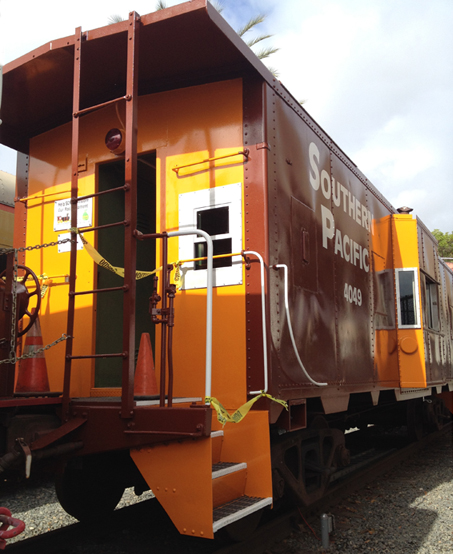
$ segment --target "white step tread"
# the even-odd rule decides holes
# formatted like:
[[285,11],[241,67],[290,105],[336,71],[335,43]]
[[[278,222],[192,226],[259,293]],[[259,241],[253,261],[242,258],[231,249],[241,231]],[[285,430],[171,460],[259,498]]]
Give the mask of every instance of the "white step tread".
[[252,513],[268,506],[272,505],[272,497],[264,498],[243,496],[218,507],[213,510],[213,532],[216,532],[220,529],[251,514]]
[[215,479],[247,468],[247,464],[245,463],[221,462],[212,465],[212,479]]

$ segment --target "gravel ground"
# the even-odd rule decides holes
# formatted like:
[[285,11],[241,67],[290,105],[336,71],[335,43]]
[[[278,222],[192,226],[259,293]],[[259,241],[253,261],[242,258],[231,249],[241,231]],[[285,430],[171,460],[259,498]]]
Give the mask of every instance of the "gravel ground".
[[[8,544],[68,525],[76,523],[76,519],[66,513],[60,505],[57,500],[52,479],[25,484],[21,484],[18,490],[1,495],[0,505],[8,508],[11,512],[13,517],[20,519],[25,522],[26,526],[24,532],[14,539],[8,540]],[[153,498],[153,494],[149,491],[137,497],[132,489],[126,489],[117,509]]]
[[[453,553],[453,437],[449,435],[439,441],[432,443],[410,460],[402,464],[361,490],[353,493],[330,511],[335,517],[335,532],[331,535],[329,553],[351,554],[364,552],[410,554]],[[284,541],[268,550],[266,554],[288,554],[292,553],[309,554],[323,552],[320,541],[315,537],[306,523],[299,525],[300,530]],[[320,523],[317,519],[307,521],[316,534],[320,538]]]
[[[416,554],[453,553],[453,445],[451,435],[429,446],[415,457],[361,490],[353,493],[330,511],[335,516],[336,530],[331,536],[330,553],[352,554],[362,552]],[[10,490],[2,491],[0,505],[9,508],[14,516],[26,522],[26,530],[19,538],[8,541],[9,543],[76,522],[73,518],[65,513],[56,500],[53,485],[49,480],[24,485]],[[322,552],[321,544],[306,524],[302,523],[289,538],[267,550],[265,554],[312,554]],[[124,494],[119,507],[148,499],[153,495],[149,492],[137,497],[129,488]],[[316,535],[320,536],[319,519],[315,518],[308,521]],[[97,544],[96,553],[103,552]]]

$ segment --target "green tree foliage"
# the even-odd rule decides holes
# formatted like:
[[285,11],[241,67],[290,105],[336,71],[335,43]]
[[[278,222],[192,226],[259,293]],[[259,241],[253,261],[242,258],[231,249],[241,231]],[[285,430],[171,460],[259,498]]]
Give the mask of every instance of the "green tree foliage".
[[453,258],[453,232],[446,232],[444,233],[437,229],[431,232],[437,240],[439,244],[439,256],[443,258]]

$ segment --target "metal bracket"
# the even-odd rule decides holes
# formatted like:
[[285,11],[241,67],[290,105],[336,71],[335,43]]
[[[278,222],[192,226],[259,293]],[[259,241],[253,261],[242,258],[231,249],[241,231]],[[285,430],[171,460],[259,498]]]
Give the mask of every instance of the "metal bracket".
[[32,456],[30,448],[23,438],[16,438],[16,449],[24,455],[25,461],[25,475],[27,479],[30,477],[31,470]]

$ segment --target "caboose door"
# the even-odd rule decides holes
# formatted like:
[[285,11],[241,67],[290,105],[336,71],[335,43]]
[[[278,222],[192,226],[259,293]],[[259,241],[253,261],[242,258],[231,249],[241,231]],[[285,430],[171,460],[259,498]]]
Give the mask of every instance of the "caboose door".
[[[96,353],[111,353],[118,352],[118,345],[123,344],[123,295],[116,291],[96,295]],[[137,229],[143,233],[154,233],[156,226],[156,191],[155,152],[138,157],[137,178]],[[145,332],[150,333],[152,344],[154,349],[154,330],[148,311],[148,300],[152,293],[153,277],[147,277],[137,281],[136,299],[135,338],[136,345],[135,358],[137,358],[141,334]],[[97,249],[103,258],[115,267],[124,268],[124,226],[119,226],[100,230],[98,234]],[[121,386],[122,358],[97,358],[95,364],[95,373],[94,384],[95,388],[115,388]],[[117,193],[102,195],[98,197],[97,225],[105,225],[124,220],[124,192],[119,189]],[[102,191],[123,186],[125,179],[123,159],[102,165],[98,169],[98,190]],[[155,267],[155,241],[140,241],[137,245],[137,271],[153,271]],[[123,278],[103,267],[97,266],[97,289],[122,286]]]

